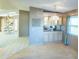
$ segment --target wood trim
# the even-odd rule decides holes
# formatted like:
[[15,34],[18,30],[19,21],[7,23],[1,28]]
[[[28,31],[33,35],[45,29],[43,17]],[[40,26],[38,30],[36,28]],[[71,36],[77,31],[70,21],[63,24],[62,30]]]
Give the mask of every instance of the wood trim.
[[77,16],[78,14],[78,9],[75,9],[64,13],[65,15],[70,16]]

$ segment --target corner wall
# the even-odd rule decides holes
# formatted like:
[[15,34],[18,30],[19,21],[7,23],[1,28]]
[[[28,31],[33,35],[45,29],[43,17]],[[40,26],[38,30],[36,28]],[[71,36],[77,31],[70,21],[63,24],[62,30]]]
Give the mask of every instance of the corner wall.
[[43,22],[42,24],[43,20],[43,10],[38,8],[32,7],[30,7],[30,15],[29,28],[30,32],[29,30],[30,34],[30,35],[29,39],[30,37],[29,41],[30,39],[30,44],[43,44],[43,24],[42,26]]

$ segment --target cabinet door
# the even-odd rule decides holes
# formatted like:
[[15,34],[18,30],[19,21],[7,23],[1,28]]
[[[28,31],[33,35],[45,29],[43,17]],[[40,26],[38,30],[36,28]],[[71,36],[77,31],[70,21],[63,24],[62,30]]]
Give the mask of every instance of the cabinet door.
[[61,41],[62,39],[62,32],[59,32],[58,35],[58,40]]
[[54,40],[55,42],[58,41],[58,32],[54,32]]
[[50,32],[48,36],[48,41],[51,42],[55,42],[53,43],[58,42],[62,40],[62,32]]
[[44,32],[44,41],[45,43],[48,42],[48,32]]
[[61,42],[62,40],[62,32],[44,32],[44,42],[46,43],[51,42],[55,43],[56,42]]
[[53,37],[52,32],[49,32],[48,35],[48,41],[51,42],[53,41]]

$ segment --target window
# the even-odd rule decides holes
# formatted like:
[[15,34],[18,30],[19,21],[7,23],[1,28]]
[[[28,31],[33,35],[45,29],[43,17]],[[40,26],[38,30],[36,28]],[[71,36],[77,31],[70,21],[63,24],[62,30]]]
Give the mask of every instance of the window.
[[68,16],[68,17],[67,21],[68,19],[67,26],[67,33],[73,35],[78,35],[78,16]]

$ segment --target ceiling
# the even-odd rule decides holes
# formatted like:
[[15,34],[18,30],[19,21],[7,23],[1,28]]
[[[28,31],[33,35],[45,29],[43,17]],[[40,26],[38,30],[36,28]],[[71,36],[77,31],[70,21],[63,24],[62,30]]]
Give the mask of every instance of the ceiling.
[[[3,8],[10,9],[15,9],[13,8],[17,9],[30,11],[28,10],[30,10],[29,7],[34,7],[41,8],[45,10],[50,11],[61,12],[62,13],[76,9],[78,9],[78,0],[0,0],[0,8],[1,8],[5,9]],[[2,12],[1,9],[0,11]]]
[[[71,10],[78,9],[78,0],[9,0],[9,1],[11,4],[20,8],[22,7],[26,8],[29,7],[27,8],[32,7],[36,7],[44,9],[50,11],[62,12],[66,12]],[[14,2],[14,3],[13,4],[13,2]],[[20,5],[20,6],[19,7],[19,5]]]

